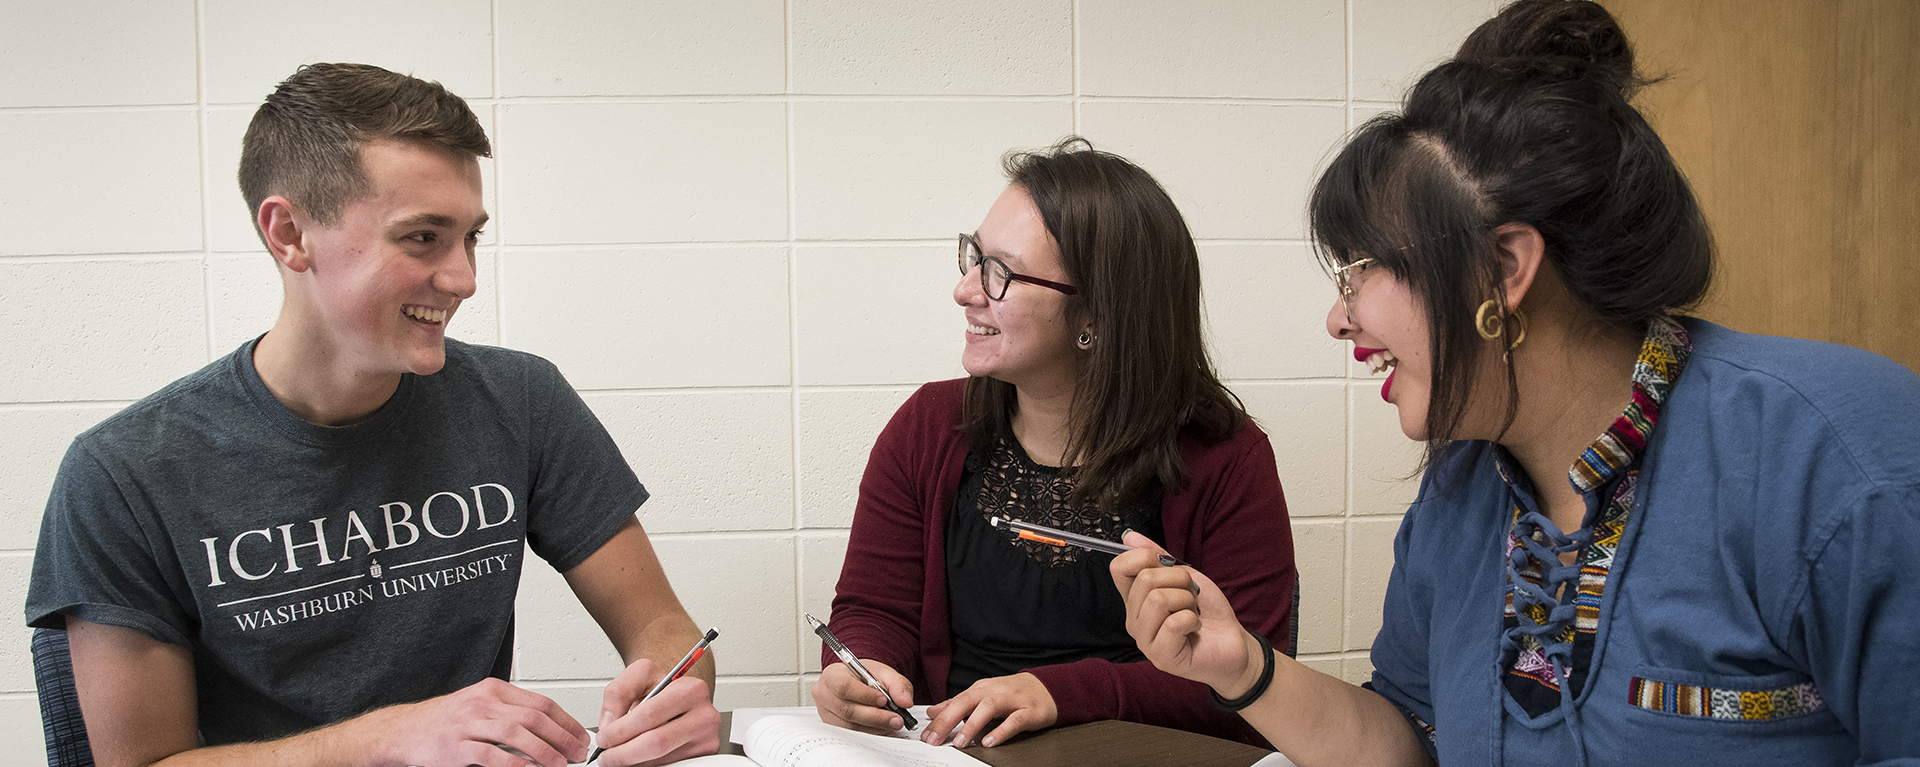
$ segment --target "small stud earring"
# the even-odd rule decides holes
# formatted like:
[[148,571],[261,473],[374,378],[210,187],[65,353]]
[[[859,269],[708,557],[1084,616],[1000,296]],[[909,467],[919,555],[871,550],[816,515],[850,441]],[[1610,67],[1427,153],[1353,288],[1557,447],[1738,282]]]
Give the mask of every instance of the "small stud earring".
[[1076,341],[1078,347],[1084,350],[1091,348],[1093,341],[1097,339],[1087,331],[1083,331],[1078,337]]

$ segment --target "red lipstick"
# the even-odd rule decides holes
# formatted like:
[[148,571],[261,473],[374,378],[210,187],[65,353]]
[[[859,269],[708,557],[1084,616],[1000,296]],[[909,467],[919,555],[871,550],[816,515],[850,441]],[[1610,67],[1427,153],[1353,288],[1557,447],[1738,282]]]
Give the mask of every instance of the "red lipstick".
[[[1385,349],[1380,349],[1355,346],[1353,355],[1355,360],[1365,365],[1372,355],[1385,352]],[[1382,387],[1381,394],[1383,401],[1392,402],[1389,398],[1395,374],[1397,373],[1397,368],[1389,367],[1389,373]]]

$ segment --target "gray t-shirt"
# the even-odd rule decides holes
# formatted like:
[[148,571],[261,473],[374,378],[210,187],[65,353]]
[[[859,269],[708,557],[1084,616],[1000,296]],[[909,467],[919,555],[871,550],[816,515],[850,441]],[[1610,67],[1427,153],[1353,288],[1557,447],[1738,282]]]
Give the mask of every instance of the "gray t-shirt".
[[582,562],[616,533],[648,496],[610,437],[553,365],[530,354],[448,341],[445,369],[432,376],[406,375],[390,401],[362,423],[333,429],[303,422],[269,393],[252,364],[253,343],[136,403],[75,438],[61,466],[44,518],[25,610],[30,625],[61,628],[65,615],[135,630],[194,652],[202,736],[209,745],[279,737],[388,705],[441,695],[510,670],[515,595],[527,546],[562,572]]

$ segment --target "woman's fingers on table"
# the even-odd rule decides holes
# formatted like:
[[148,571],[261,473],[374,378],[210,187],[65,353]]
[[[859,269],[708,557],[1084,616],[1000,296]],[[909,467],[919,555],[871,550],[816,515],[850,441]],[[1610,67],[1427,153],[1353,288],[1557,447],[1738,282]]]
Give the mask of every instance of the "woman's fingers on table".
[[[1005,714],[998,725],[985,735],[979,738],[980,745],[990,747],[999,745],[1022,732],[1039,729],[1049,726],[1057,717],[1046,717],[1047,724],[1040,724],[1044,717],[1034,708],[1018,708]],[[969,717],[968,732],[975,733],[985,730],[991,724],[994,717],[985,715],[976,710],[975,716]],[[960,745],[971,745],[974,741],[972,735],[965,735],[967,742]]]
[[[980,680],[959,695],[928,710],[929,724],[921,736],[923,741],[937,745],[948,742],[959,748],[976,744],[994,746],[1023,731],[1050,727],[1058,720],[1057,709],[1049,691],[1036,676],[1024,673]],[[989,728],[994,720],[1001,720],[1000,726]]]
[[[822,721],[849,729],[878,734],[897,732],[904,724],[899,715],[885,708],[886,696],[868,685],[845,663],[835,663],[825,668],[811,692]],[[912,706],[912,684],[886,664],[871,660],[862,660],[863,664],[894,697],[895,702],[904,708]]]

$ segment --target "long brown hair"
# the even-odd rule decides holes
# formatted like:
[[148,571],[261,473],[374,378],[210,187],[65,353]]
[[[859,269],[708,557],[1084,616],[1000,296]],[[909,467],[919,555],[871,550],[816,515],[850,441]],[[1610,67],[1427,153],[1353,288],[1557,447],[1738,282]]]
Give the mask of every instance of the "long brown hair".
[[[1184,491],[1191,480],[1177,445],[1183,431],[1209,443],[1231,438],[1246,418],[1242,404],[1217,378],[1207,352],[1202,328],[1199,262],[1191,234],[1173,201],[1151,175],[1119,155],[1094,150],[1084,138],[1070,137],[1045,150],[1009,153],[1002,161],[1007,178],[1029,194],[1060,251],[1062,266],[1077,291],[1064,308],[1070,325],[1092,324],[1096,338],[1081,360],[1070,411],[1064,463],[1075,478],[1074,502],[1116,511],[1157,491]],[[1001,439],[1012,439],[1011,424],[1017,401],[1012,383],[974,376],[966,384],[960,424],[972,450],[982,454]]]

